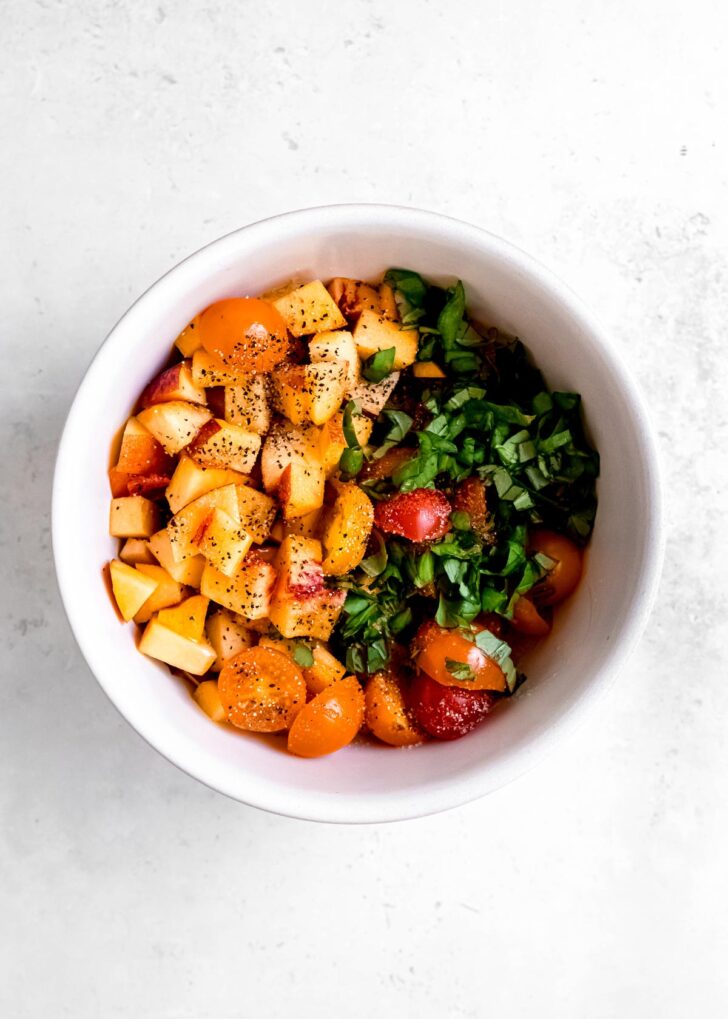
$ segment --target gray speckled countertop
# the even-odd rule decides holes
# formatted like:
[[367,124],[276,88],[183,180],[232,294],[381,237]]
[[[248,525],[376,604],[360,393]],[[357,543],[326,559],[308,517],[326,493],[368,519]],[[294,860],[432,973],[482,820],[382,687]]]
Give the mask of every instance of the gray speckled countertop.
[[[728,261],[726,7],[718,2],[459,3],[273,0],[269,3],[11,0],[5,3],[0,87],[2,195],[0,339],[4,369],[1,414],[3,690],[0,719],[1,1014],[10,1017],[217,1019],[329,1015],[334,1001],[353,1019],[382,1015],[579,1019],[715,1017],[728,1013],[726,854],[728,850],[728,597],[724,515],[728,483]],[[244,808],[196,784],[159,757],[121,720],[94,682],[71,638],[56,594],[49,542],[48,506],[55,444],[75,387],[100,340],[137,294],[187,252],[243,223],[289,208],[351,200],[413,204],[472,220],[522,245],[568,280],[605,321],[647,394],[660,436],[666,476],[668,549],[658,604],[639,652],[595,716],[533,772],[490,798],[442,816],[388,827],[334,828],[290,821]]]

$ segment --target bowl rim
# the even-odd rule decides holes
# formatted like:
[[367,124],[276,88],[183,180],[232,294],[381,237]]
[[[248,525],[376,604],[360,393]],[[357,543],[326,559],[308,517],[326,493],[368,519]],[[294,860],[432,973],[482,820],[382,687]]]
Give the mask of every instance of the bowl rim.
[[[569,285],[534,257],[498,235],[457,218],[413,207],[376,203],[347,203],[310,207],[277,214],[243,226],[210,241],[171,267],[137,298],[112,327],[93,356],[73,396],[57,448],[52,491],[51,534],[56,580],[65,614],[77,644],[93,676],[116,709],[152,748],[185,773],[212,789],[242,803],[283,816],[332,823],[377,823],[422,817],[468,803],[506,784],[530,769],[549,749],[575,729],[614,681],[640,639],[655,602],[665,549],[660,459],[654,431],[642,392],[601,324]],[[235,245],[241,234],[264,233],[277,224],[353,227],[365,225],[372,217],[400,225],[453,232],[482,246],[540,284],[589,335],[612,372],[634,417],[638,457],[645,474],[647,528],[641,573],[632,608],[617,641],[613,641],[587,685],[566,711],[554,718],[526,744],[483,771],[474,771],[433,788],[387,796],[387,791],[357,797],[287,791],[284,787],[267,785],[261,792],[253,781],[248,788],[215,776],[202,757],[192,761],[147,726],[143,714],[121,709],[114,695],[115,682],[107,682],[102,654],[89,636],[71,587],[72,566],[60,528],[61,509],[71,496],[63,480],[84,393],[92,387],[117,334],[143,311],[152,294],[194,269],[203,269],[205,260]]]

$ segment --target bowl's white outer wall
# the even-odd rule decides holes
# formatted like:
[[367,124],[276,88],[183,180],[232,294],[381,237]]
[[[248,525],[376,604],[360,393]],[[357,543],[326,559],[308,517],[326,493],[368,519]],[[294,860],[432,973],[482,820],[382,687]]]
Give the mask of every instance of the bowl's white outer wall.
[[[531,258],[493,235],[449,218],[405,208],[357,205],[303,210],[253,224],[208,245],[167,273],[128,310],[97,353],[76,395],[59,446],[53,493],[53,542],[59,586],[71,626],[85,658],[104,690],[132,726],[170,761],[208,785],[246,803],[294,817],[339,822],[377,822],[419,816],[464,803],[497,788],[530,766],[583,712],[623,664],[647,622],[663,554],[657,455],[641,398],[606,337],[572,292]],[[391,266],[407,266],[443,282],[463,278],[471,310],[522,336],[551,387],[581,391],[590,433],[601,454],[600,505],[585,578],[575,597],[560,612],[554,635],[529,663],[529,681],[516,698],[471,735],[455,743],[433,743],[408,751],[359,744],[328,758],[310,761],[289,757],[262,740],[212,725],[168,670],[136,652],[132,627],[119,625],[102,582],[102,567],[116,552],[106,531],[109,497],[107,471],[110,444],[143,385],[165,362],[174,338],[198,310],[223,297],[256,293],[293,276],[326,278],[337,275],[371,278]]]

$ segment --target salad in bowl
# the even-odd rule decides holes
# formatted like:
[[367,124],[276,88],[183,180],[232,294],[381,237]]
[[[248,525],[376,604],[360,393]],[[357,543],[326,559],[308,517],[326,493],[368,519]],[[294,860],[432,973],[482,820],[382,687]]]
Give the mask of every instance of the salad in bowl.
[[464,736],[505,705],[526,680],[529,651],[549,638],[555,614],[578,586],[597,508],[598,455],[586,436],[579,394],[550,391],[521,340],[469,315],[463,282],[441,287],[411,269],[391,268],[377,281],[298,279],[263,295],[224,298],[201,310],[177,338],[168,366],[145,386],[112,451],[109,530],[120,546],[107,571],[120,616],[139,627],[138,651],[166,664],[212,721],[236,730],[270,734],[300,758],[323,756],[365,737],[385,746],[406,747]]

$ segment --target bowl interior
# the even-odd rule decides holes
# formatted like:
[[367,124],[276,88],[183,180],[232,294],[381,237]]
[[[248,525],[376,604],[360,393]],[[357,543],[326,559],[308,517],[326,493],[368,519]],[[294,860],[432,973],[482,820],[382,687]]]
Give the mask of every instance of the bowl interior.
[[[602,685],[635,640],[647,611],[657,563],[657,500],[650,437],[632,387],[571,294],[523,255],[487,234],[450,220],[407,210],[349,207],[303,212],[260,223],[221,239],[185,261],[151,288],[121,320],[93,362],[74,403],[59,452],[54,499],[54,544],[60,586],[69,617],[86,659],[107,693],[135,728],[171,760],[201,780],[246,802],[296,816],[332,820],[385,820],[436,811],[486,792],[525,768],[593,689]],[[116,553],[116,543],[106,535],[109,494],[106,474],[111,440],[130,411],[140,389],[166,361],[173,339],[196,312],[221,297],[257,293],[291,277],[376,276],[390,266],[408,266],[441,283],[463,278],[472,312],[522,337],[552,388],[579,391],[583,397],[588,428],[602,458],[597,521],[583,581],[576,595],[560,610],[553,636],[529,659],[527,685],[473,734],[452,744],[435,743],[404,751],[362,744],[321,760],[304,761],[288,756],[268,741],[215,726],[196,707],[183,683],[135,650],[133,626],[120,626],[103,585],[101,568]]]

